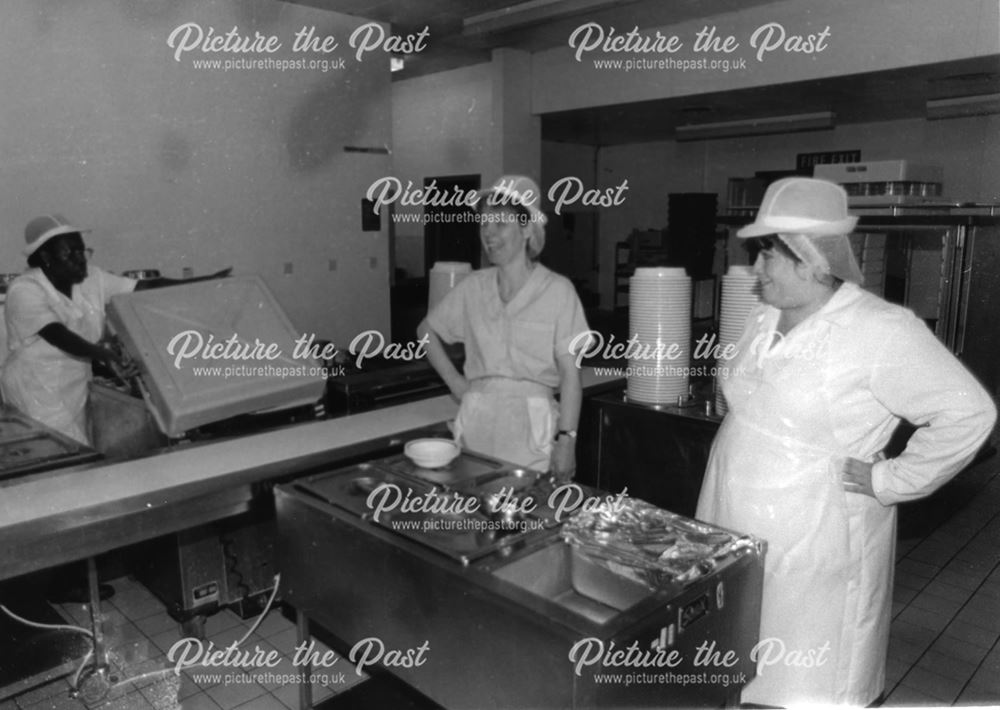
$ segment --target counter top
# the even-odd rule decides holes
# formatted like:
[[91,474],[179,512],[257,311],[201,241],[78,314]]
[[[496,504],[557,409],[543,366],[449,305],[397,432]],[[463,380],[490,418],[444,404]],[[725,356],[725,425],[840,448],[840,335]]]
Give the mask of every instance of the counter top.
[[253,497],[251,485],[336,463],[351,455],[369,454],[393,444],[394,437],[440,423],[454,416],[457,408],[451,397],[443,396],[390,408],[198,445],[180,446],[146,458],[52,471],[7,482],[0,491],[0,537],[6,549],[0,560],[0,580],[100,553],[245,512]]
[[[5,578],[101,552],[238,513],[251,497],[250,486],[255,483],[289,476],[392,445],[396,437],[453,419],[458,407],[450,396],[441,396],[397,406],[208,443],[182,445],[145,458],[55,470],[0,483],[0,537],[14,553],[0,557],[0,580]],[[583,368],[584,389],[602,389],[622,378],[597,375],[592,368]],[[60,538],[73,544],[67,548],[59,544]]]
[[[265,469],[274,474],[284,466],[291,468],[300,460],[367,441],[389,437],[454,418],[457,407],[449,396],[440,397],[335,419],[297,425],[257,434],[198,445],[181,446],[150,457],[81,468],[61,469],[25,479],[8,482],[0,496],[0,530],[42,516],[49,516],[137,496],[145,497],[150,506],[158,504],[163,496],[173,488]],[[240,477],[239,483],[252,482],[253,475]],[[78,485],[81,476],[86,476],[88,485]]]

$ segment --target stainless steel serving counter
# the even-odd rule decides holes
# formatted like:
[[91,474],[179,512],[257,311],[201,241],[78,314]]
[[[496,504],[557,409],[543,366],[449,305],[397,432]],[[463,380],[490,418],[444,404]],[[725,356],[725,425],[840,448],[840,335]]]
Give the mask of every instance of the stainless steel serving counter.
[[[718,707],[737,704],[740,690],[755,674],[750,652],[758,639],[764,543],[684,518],[637,501],[615,502],[595,491],[584,491],[596,507],[577,506],[569,522],[552,513],[565,507],[547,504],[560,489],[532,472],[477,457],[453,469],[465,471],[443,489],[438,480],[401,467],[395,456],[299,479],[276,489],[283,599],[299,612],[299,647],[306,647],[312,621],[335,636],[346,659],[360,671],[379,666],[446,708]],[[476,501],[488,500],[498,486],[509,487],[519,500],[540,501],[504,532]],[[309,707],[308,686],[303,684],[302,708]],[[391,496],[414,505],[385,505]],[[449,511],[430,510],[448,502]]]
[[[301,424],[257,434],[172,448],[142,458],[49,471],[0,482],[0,540],[4,549],[0,561],[0,580],[76,560],[244,512],[253,498],[252,485],[337,465],[345,459],[381,453],[455,417],[458,405],[447,395],[329,420]],[[605,387],[617,380],[613,377],[598,377],[591,368],[583,368],[584,389]]]

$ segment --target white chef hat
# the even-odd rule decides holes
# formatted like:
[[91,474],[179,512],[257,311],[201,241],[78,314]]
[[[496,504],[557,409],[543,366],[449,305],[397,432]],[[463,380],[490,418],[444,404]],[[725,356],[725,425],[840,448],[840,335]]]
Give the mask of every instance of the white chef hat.
[[51,239],[61,235],[77,233],[82,234],[92,231],[73,226],[64,216],[57,214],[49,214],[32,219],[25,228],[25,242],[24,255],[29,256]]
[[854,230],[858,218],[847,213],[847,193],[842,187],[829,181],[811,178],[793,177],[779,180],[771,184],[766,191],[755,221],[736,232],[739,238],[752,238],[776,234],[802,262],[815,267],[822,273],[832,275],[842,280],[862,284],[863,278],[847,236]]

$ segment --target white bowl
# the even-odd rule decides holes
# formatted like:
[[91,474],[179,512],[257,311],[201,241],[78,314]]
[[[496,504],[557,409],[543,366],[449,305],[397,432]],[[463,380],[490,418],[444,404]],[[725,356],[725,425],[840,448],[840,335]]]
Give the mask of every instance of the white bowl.
[[407,443],[404,448],[404,453],[413,463],[422,468],[434,469],[446,466],[461,453],[461,449],[454,441],[440,438],[425,438],[413,440]]

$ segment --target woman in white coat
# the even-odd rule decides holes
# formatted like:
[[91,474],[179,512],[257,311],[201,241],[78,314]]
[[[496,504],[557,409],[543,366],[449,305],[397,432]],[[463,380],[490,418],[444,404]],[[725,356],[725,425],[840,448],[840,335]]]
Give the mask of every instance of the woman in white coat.
[[89,444],[86,408],[92,361],[110,365],[121,365],[118,354],[102,343],[106,317],[105,309],[113,296],[139,290],[222,277],[229,273],[228,269],[209,276],[183,280],[157,278],[139,282],[112,274],[90,265],[87,260],[92,251],[85,246],[81,230],[56,213],[33,219],[25,228],[25,251],[30,269],[13,281],[8,291],[5,312],[9,354],[0,373],[0,385],[5,403],[44,424],[85,444]]
[[[808,703],[867,705],[882,694],[890,618],[897,503],[926,496],[950,479],[971,460],[995,424],[996,408],[989,395],[913,313],[860,289],[861,275],[847,239],[857,220],[847,214],[846,193],[838,186],[821,180],[789,178],[770,185],[755,222],[738,232],[738,237],[758,239],[762,250],[754,263],[764,305],[752,313],[721,384],[729,409],[713,447],[696,515],[701,519],[766,539],[767,544],[757,677],[742,694],[745,702],[781,706]],[[901,418],[918,427],[902,454],[886,461],[881,454]]]
[[[455,437],[472,450],[568,479],[574,475],[576,434],[582,398],[582,385],[571,344],[589,330],[573,283],[537,262],[545,241],[545,216],[539,207],[541,194],[535,182],[526,176],[504,176],[482,195],[478,207],[482,245],[492,265],[465,277],[428,315],[417,331],[427,339],[428,359],[461,404],[455,423]],[[465,343],[464,373],[459,373],[445,353],[442,343]],[[559,391],[559,403],[552,396]]]

